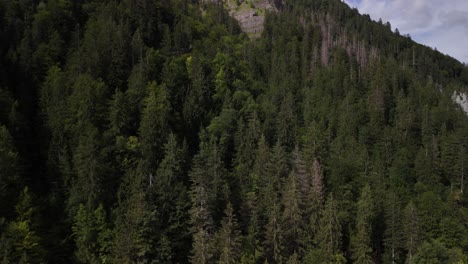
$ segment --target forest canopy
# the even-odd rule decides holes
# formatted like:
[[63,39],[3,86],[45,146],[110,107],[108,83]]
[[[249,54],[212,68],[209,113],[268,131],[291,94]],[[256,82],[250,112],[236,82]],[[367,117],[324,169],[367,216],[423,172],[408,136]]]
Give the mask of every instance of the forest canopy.
[[[264,16],[263,33],[254,35],[243,32],[222,1],[152,0],[0,0],[0,263],[366,263],[468,263],[468,214],[464,180],[468,165],[468,117],[452,99],[453,94],[468,92],[468,67],[454,59],[415,42],[391,28],[390,23],[375,22],[338,0],[275,0],[275,9],[255,13]],[[247,1],[252,8],[258,1]]]

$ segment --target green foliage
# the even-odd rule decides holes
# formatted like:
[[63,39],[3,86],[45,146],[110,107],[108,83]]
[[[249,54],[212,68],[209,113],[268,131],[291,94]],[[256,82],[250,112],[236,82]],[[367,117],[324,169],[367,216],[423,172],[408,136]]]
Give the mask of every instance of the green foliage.
[[157,217],[157,211],[154,205],[150,204],[148,200],[148,195],[145,187],[147,182],[147,174],[142,173],[139,167],[134,171],[132,171],[125,175],[125,183],[121,185],[119,192],[119,202],[118,206],[115,210],[116,220],[115,218],[114,237],[112,243],[111,253],[109,258],[111,263],[118,262],[139,262],[146,263],[149,259],[156,258],[157,252],[156,244],[160,238],[156,228],[159,224]]
[[75,254],[78,262],[83,263],[108,263],[108,256],[111,245],[111,231],[108,226],[106,214],[101,203],[95,210],[88,209],[82,204],[81,204],[75,217],[72,229],[75,242],[77,247]]
[[309,254],[310,260],[309,258],[310,263],[320,260],[325,260],[333,263],[335,259],[338,260],[342,256],[341,252],[342,240],[342,228],[337,216],[337,206],[335,200],[331,194],[326,202],[320,218],[319,223],[317,234],[315,237],[315,242],[318,246],[318,250],[312,250]]
[[97,129],[93,127],[86,127],[79,139],[73,158],[73,167],[75,174],[73,178],[72,187],[70,191],[69,202],[68,206],[71,214],[75,214],[78,209],[79,204],[94,205],[100,200],[101,195],[100,190],[104,181],[103,168],[103,164],[99,147],[99,137]]
[[420,264],[445,263],[463,263],[467,261],[467,256],[462,254],[459,249],[448,249],[444,244],[437,240],[434,240],[430,242],[424,242],[419,248],[417,253],[414,258],[414,263]]
[[105,84],[101,79],[97,81],[87,74],[79,75],[74,83],[69,99],[70,118],[67,129],[75,133],[74,136],[77,136],[77,132],[84,130],[88,125],[92,125],[96,127],[102,127],[105,117],[104,117],[106,106],[107,88]]
[[300,238],[304,224],[302,221],[302,213],[300,209],[300,201],[299,192],[297,184],[296,173],[290,173],[290,175],[286,181],[283,191],[282,198],[283,212],[281,218],[282,241],[288,241],[281,246],[284,250],[284,255],[289,258],[295,255],[293,259],[297,259],[297,254],[300,250],[302,245],[301,244]]
[[1,211],[0,215],[6,215],[8,211],[8,206],[11,206],[13,204],[11,200],[13,194],[11,192],[16,189],[14,185],[17,184],[19,171],[18,164],[18,154],[13,144],[13,140],[9,132],[5,126],[0,126],[0,200],[3,205]]
[[218,263],[226,264],[235,263],[239,263],[239,258],[241,251],[240,242],[239,244],[240,233],[238,229],[237,221],[234,215],[232,205],[228,204],[225,211],[225,216],[222,220],[220,229],[218,235],[218,243],[219,251],[218,249],[219,258]]
[[148,171],[154,170],[155,162],[161,159],[162,146],[168,134],[168,122],[170,107],[167,91],[165,85],[158,85],[153,81],[147,88],[147,96],[145,100],[145,106],[143,110],[139,132],[139,135],[141,139],[141,151],[147,167]]
[[403,257],[402,249],[404,248],[403,216],[403,211],[401,207],[401,202],[398,196],[392,192],[388,192],[385,203],[384,213],[386,220],[386,228],[384,236],[384,241],[387,254],[386,258],[387,258],[389,262],[399,262]]
[[407,250],[408,254],[407,258],[407,262],[413,263],[414,255],[421,242],[421,228],[419,220],[418,212],[413,202],[410,202],[407,206],[405,210],[404,225],[404,234],[406,245],[405,249]]
[[33,205],[31,195],[28,187],[25,187],[20,194],[18,203],[15,207],[15,211],[16,215],[15,219],[8,224],[0,237],[0,249],[2,253],[2,263],[41,263],[44,259],[44,250],[41,239],[37,233],[37,208]]
[[[158,251],[163,251],[157,255],[165,257],[160,262],[171,261],[181,261],[187,259],[183,254],[188,246],[189,226],[188,222],[190,217],[188,212],[190,208],[190,198],[185,183],[188,179],[183,171],[184,159],[184,149],[178,144],[174,134],[170,134],[165,145],[165,154],[156,172],[154,183],[150,182],[155,191],[154,203],[158,208],[158,219],[160,223],[160,227],[164,232],[159,241]],[[168,193],[167,190],[173,190]]]
[[468,153],[468,118],[453,101],[453,96],[465,92],[468,84],[466,65],[391,31],[389,23],[377,23],[338,0],[299,0],[277,1],[266,11],[258,1],[243,2],[240,7],[255,6],[255,15],[245,19],[264,21],[262,34],[243,34],[236,20],[230,16],[229,3],[219,5],[208,1],[139,1],[0,0],[0,77],[0,262],[100,263],[466,263],[467,245],[465,176]]
[[374,215],[373,200],[369,184],[362,189],[361,195],[358,201],[357,206],[357,217],[356,222],[355,233],[351,240],[352,252],[352,257],[355,263],[373,263],[371,258],[372,248],[372,244],[371,244],[373,221]]

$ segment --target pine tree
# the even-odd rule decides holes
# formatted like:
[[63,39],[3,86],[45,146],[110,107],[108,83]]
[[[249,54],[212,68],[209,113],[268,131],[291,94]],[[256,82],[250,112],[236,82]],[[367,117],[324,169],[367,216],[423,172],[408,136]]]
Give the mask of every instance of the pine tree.
[[296,133],[296,119],[295,114],[294,99],[291,93],[287,93],[284,97],[280,107],[279,112],[277,118],[277,130],[278,142],[290,150],[294,145],[297,136]]
[[[256,207],[252,206],[251,211],[250,209],[251,215],[248,224],[246,228],[247,229],[247,233],[243,238],[241,259],[241,263],[256,263],[260,258],[263,254],[263,249],[260,238],[261,234],[261,227],[259,226],[258,215],[258,211]],[[248,198],[249,200],[253,200],[253,198]]]
[[258,197],[257,201],[258,205],[259,223],[260,226],[266,224],[267,220],[267,216],[269,205],[272,200],[273,194],[273,190],[271,186],[270,181],[268,178],[268,169],[270,157],[270,150],[264,136],[262,136],[259,142],[256,152],[255,160],[253,170],[251,177],[257,179],[258,185]]
[[361,195],[358,201],[357,206],[357,217],[356,222],[355,233],[352,239],[351,245],[352,253],[352,257],[355,263],[369,264],[373,263],[371,256],[372,252],[372,231],[373,233],[372,225],[374,215],[373,202],[370,186],[366,185],[362,190]]
[[42,246],[41,238],[38,236],[36,222],[37,224],[37,209],[33,204],[32,198],[28,187],[25,187],[20,194],[19,201],[15,207],[16,217],[13,221],[10,222],[5,231],[0,237],[0,248],[2,256],[2,262],[7,263],[41,263],[44,259],[44,250]]
[[265,248],[266,260],[270,261],[273,263],[281,263],[283,260],[282,252],[283,253],[282,243],[283,239],[281,227],[280,214],[279,205],[275,203],[270,208],[268,218],[268,222],[265,226],[265,233],[264,235],[265,239],[263,243]]
[[298,264],[300,263],[298,255],[295,251],[291,256],[287,259],[286,264]]
[[116,90],[112,98],[111,105],[109,111],[109,118],[110,128],[109,130],[112,136],[116,136],[120,135],[129,136],[131,129],[131,121],[132,117],[130,115],[129,108],[130,108],[127,96],[121,90]]
[[190,174],[191,186],[190,197],[191,195],[192,206],[190,210],[190,214],[192,230],[191,231],[193,236],[191,262],[196,263],[206,263],[212,260],[213,254],[213,247],[212,242],[213,234],[214,220],[217,215],[216,210],[219,210],[219,206],[223,201],[223,197],[221,188],[224,186],[222,176],[224,172],[217,145],[213,138],[209,139],[207,134],[203,133],[201,137],[200,150],[193,161],[192,169]]
[[108,88],[102,80],[97,80],[87,74],[83,74],[78,76],[73,86],[71,94],[68,98],[68,107],[71,112],[71,120],[66,120],[68,121],[66,129],[70,129],[71,134],[77,138],[78,138],[84,130],[91,126],[99,129],[102,128],[105,123],[105,118],[108,92]]
[[[140,62],[134,66],[127,80],[128,83],[128,87],[124,94],[127,102],[126,112],[129,118],[130,118],[129,123],[130,131],[134,132],[138,131],[141,120],[141,115],[145,107],[147,92],[148,85],[152,72],[149,63],[152,62],[150,54],[148,54],[145,61]],[[111,106],[112,111],[115,106]],[[114,115],[111,111],[111,118],[113,114]],[[112,125],[112,118],[111,123]]]
[[187,194],[187,188],[184,183],[187,182],[186,176],[183,171],[183,149],[178,145],[175,134],[170,134],[167,142],[164,147],[165,149],[165,155],[159,166],[153,181],[150,184],[155,191],[153,204],[158,207],[158,216],[164,235],[162,243],[166,245],[168,261],[172,260],[183,259],[181,255],[188,245],[186,245],[187,235],[189,231],[188,221],[189,217],[188,211],[190,207],[190,200]]
[[19,171],[18,164],[18,153],[14,145],[13,139],[5,126],[0,125],[0,202],[2,205],[0,211],[0,215],[5,216],[10,211],[14,204],[12,200],[13,195],[16,191],[15,185],[18,183],[18,176]]
[[234,173],[235,181],[238,181],[240,196],[243,196],[250,192],[254,191],[258,184],[257,177],[249,177],[251,174],[254,166],[255,158],[255,152],[251,150],[257,149],[259,123],[258,119],[255,114],[248,119],[247,123],[246,125],[242,119],[238,122],[238,130],[236,133],[234,142],[236,149],[234,160],[235,167],[233,173]]
[[305,210],[304,214],[306,217],[305,221],[308,223],[307,234],[305,234],[308,240],[311,242],[314,240],[314,236],[317,234],[320,224],[320,214],[323,208],[324,204],[324,192],[323,173],[322,168],[318,160],[314,159],[311,170],[309,173],[310,181],[310,187],[308,192],[305,197]]
[[386,197],[384,208],[385,221],[386,227],[384,237],[384,242],[386,253],[389,257],[392,264],[399,262],[401,258],[401,251],[403,247],[404,243],[403,239],[402,220],[403,215],[401,208],[401,203],[398,196],[393,192],[389,192]]
[[192,249],[191,254],[190,261],[193,263],[210,263],[212,256],[212,251],[213,251],[211,243],[212,235],[208,233],[208,229],[202,227],[198,227],[192,231],[193,235]]
[[66,76],[60,68],[56,66],[49,68],[45,81],[42,86],[39,103],[41,110],[41,112],[53,141],[58,140],[63,135],[65,127],[67,114],[71,111],[66,99],[70,94],[70,88],[65,85],[65,78]]
[[148,202],[148,193],[146,181],[147,175],[144,174],[141,163],[136,169],[129,170],[125,176],[119,191],[118,200],[118,206],[115,210],[116,220],[115,219],[114,238],[111,253],[111,262],[122,263],[130,263],[134,262],[145,263],[151,259],[155,259],[157,255],[157,242],[160,237],[160,224],[157,218],[157,208]]
[[162,147],[164,144],[170,129],[168,122],[171,109],[170,105],[168,92],[164,84],[158,86],[154,81],[148,85],[147,90],[148,94],[145,100],[145,106],[143,110],[140,124],[139,133],[141,144],[141,152],[143,156],[145,164],[145,169],[147,173],[150,173],[156,169],[157,162],[162,159]]
[[212,247],[211,243],[212,237],[211,231],[212,227],[212,219],[210,209],[210,201],[207,183],[200,179],[199,178],[204,171],[197,171],[200,169],[196,167],[201,165],[197,165],[198,160],[194,160],[194,168],[192,171],[192,187],[191,191],[192,207],[190,212],[191,216],[192,232],[193,235],[192,250],[190,259],[192,263],[207,263],[212,258]]
[[105,263],[108,256],[111,244],[111,231],[107,224],[106,214],[101,203],[95,210],[89,210],[82,204],[81,204],[75,217],[72,229],[76,246],[76,257],[78,262],[83,263]]
[[[242,224],[244,224],[248,234],[244,237],[243,246],[242,263],[250,263],[254,262],[260,258],[263,250],[261,242],[262,227],[266,221],[266,207],[267,201],[263,200],[262,197],[267,197],[266,190],[262,188],[264,183],[260,179],[266,175],[269,157],[268,147],[263,136],[259,141],[258,146],[255,152],[255,157],[253,161],[252,170],[249,178],[252,185],[243,198],[243,207],[241,213]],[[248,213],[248,218],[243,215]]]
[[191,82],[189,88],[186,93],[184,100],[182,112],[184,123],[187,131],[189,132],[198,130],[205,117],[210,100],[209,99],[209,87],[207,84],[203,62],[203,57],[200,53],[195,51],[191,57],[188,57],[186,61],[188,76]]
[[283,210],[281,220],[282,240],[283,244],[282,247],[284,251],[284,256],[290,257],[294,254],[298,254],[302,248],[302,241],[300,239],[302,235],[304,224],[302,221],[302,212],[300,208],[300,198],[299,191],[297,185],[297,181],[295,172],[291,172],[284,186],[282,197],[282,206]]
[[101,197],[101,184],[103,181],[103,171],[102,173],[103,163],[101,156],[99,142],[99,132],[95,127],[89,126],[85,130],[79,139],[77,148],[75,149],[73,159],[73,168],[74,176],[69,196],[68,207],[69,212],[74,216],[78,208],[81,203],[92,206],[95,206]]
[[235,216],[233,210],[232,206],[229,202],[225,211],[225,216],[222,220],[220,229],[218,233],[218,243],[217,247],[219,248],[219,259],[218,263],[223,264],[230,264],[239,263],[239,257],[241,253],[240,234]]
[[410,264],[415,263],[413,258],[420,244],[420,228],[417,209],[412,201],[407,206],[405,210],[404,221],[403,225],[405,244],[405,248],[407,252],[406,262]]
[[311,186],[311,181],[310,176],[307,172],[306,165],[302,157],[302,152],[300,151],[298,146],[296,146],[292,154],[293,171],[294,171],[296,178],[298,191],[299,191],[301,202],[300,206],[303,208],[305,203],[304,199],[307,194],[309,193]]
[[324,191],[325,193],[324,187],[323,170],[321,165],[318,159],[316,157],[313,161],[311,170],[312,182],[313,191],[320,202],[322,202],[324,198]]
[[322,260],[327,263],[328,262],[333,262],[333,260],[338,258],[341,254],[342,239],[341,226],[337,215],[338,211],[335,199],[334,199],[332,193],[327,200],[325,204],[324,208],[321,214],[317,233],[315,237],[315,242],[318,246],[318,259],[315,259],[315,261]]

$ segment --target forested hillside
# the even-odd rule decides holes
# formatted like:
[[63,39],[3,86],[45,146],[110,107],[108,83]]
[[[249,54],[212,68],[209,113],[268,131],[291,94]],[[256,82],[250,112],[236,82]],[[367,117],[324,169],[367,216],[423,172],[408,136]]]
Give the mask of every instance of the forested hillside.
[[462,93],[468,89],[468,67],[432,49],[413,42],[409,36],[402,36],[389,23],[375,22],[338,0],[275,0],[275,9],[259,9],[250,1],[237,1],[238,10],[248,5],[264,18],[263,33],[245,34],[222,1],[174,0],[0,0],[0,263],[368,263],[468,263],[468,210],[464,179],[468,169],[468,117],[452,99],[453,92]]

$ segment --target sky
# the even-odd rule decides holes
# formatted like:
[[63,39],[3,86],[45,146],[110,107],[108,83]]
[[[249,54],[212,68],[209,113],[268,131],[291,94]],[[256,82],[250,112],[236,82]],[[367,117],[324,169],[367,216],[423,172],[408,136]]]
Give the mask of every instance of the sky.
[[401,35],[410,34],[411,38],[416,41],[427,46],[434,48],[443,53],[453,57],[464,63],[468,63],[468,0],[344,0],[348,5],[357,8],[361,14],[369,14],[373,20],[378,21],[380,17],[384,23],[390,22],[392,29],[398,28]]

